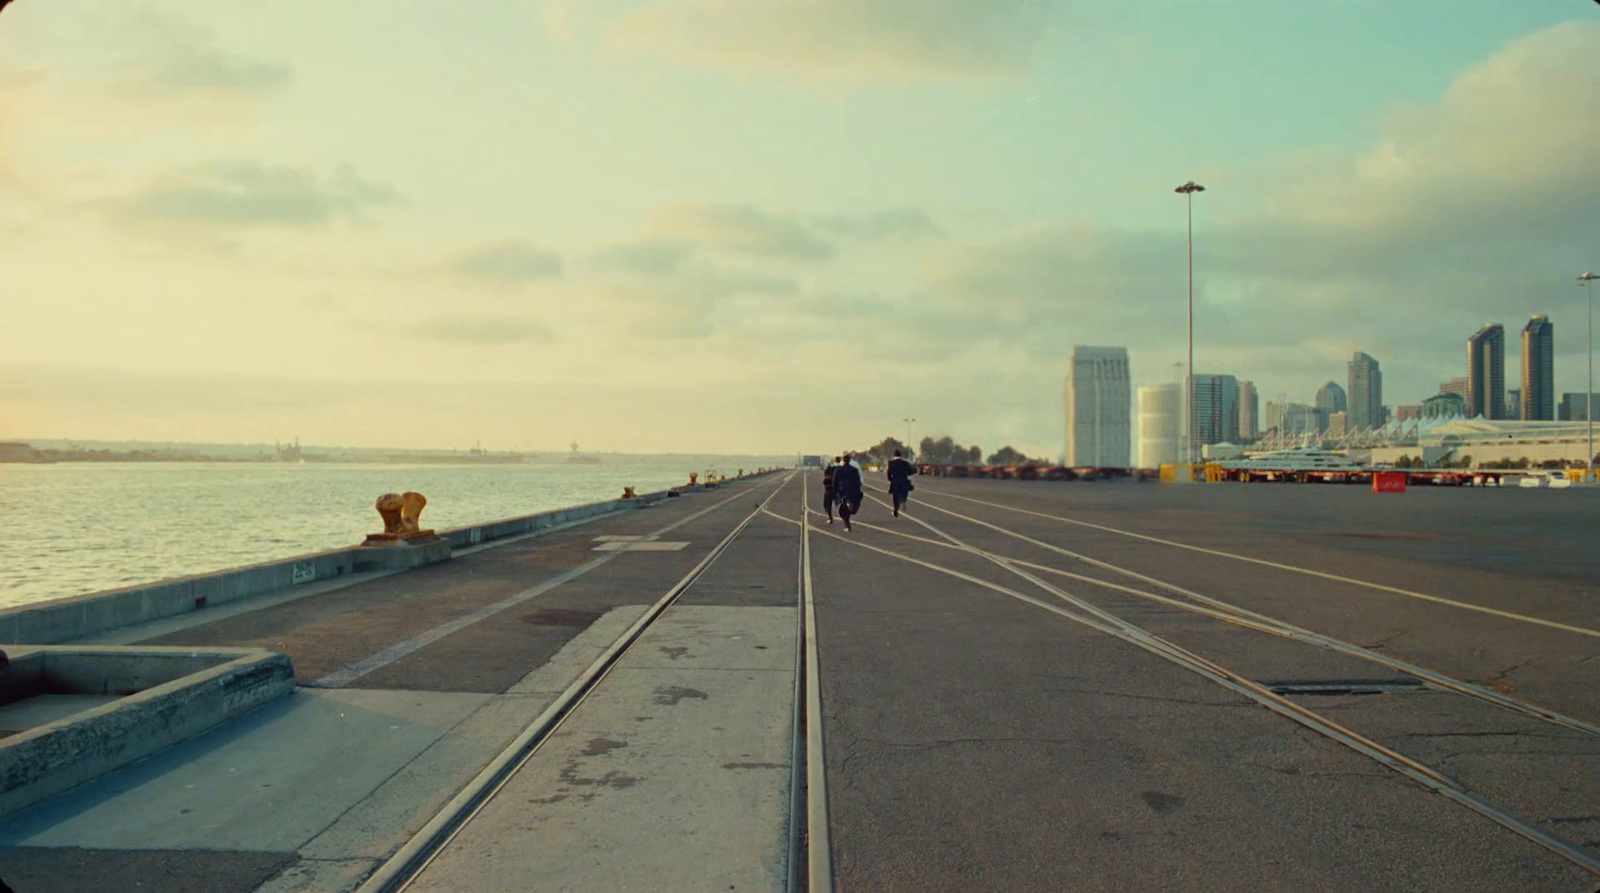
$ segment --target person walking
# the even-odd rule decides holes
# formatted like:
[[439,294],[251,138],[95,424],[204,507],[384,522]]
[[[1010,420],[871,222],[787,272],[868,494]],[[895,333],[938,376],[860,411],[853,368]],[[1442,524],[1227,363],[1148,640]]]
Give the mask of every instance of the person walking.
[[859,467],[852,460],[849,453],[843,455],[844,462],[836,468],[833,476],[834,498],[839,508],[840,517],[843,522],[845,532],[851,532],[851,516],[858,513],[864,497],[863,486],[863,475]]
[[833,509],[835,501],[834,481],[835,473],[842,462],[842,457],[837,456],[823,469],[823,484],[824,494],[823,503],[829,525],[834,523]]
[[893,507],[893,517],[899,517],[901,510],[908,501],[908,494],[914,487],[909,477],[917,473],[915,467],[902,456],[902,451],[897,449],[889,463],[886,470]]

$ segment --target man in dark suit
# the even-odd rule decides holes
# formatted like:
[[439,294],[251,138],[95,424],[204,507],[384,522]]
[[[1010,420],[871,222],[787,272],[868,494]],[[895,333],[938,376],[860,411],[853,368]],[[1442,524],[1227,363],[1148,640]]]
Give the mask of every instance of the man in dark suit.
[[833,481],[836,470],[843,460],[837,455],[823,470],[824,508],[830,526],[834,521],[833,509],[835,500],[834,496]]
[[852,532],[850,517],[858,512],[864,497],[862,473],[858,467],[852,463],[850,453],[843,456],[843,462],[834,470],[833,481],[834,499],[838,506],[845,532]]
[[894,455],[887,467],[887,473],[889,488],[893,502],[893,516],[899,517],[902,507],[908,502],[908,494],[913,488],[910,477],[916,473],[915,467],[903,457],[901,450],[895,450]]

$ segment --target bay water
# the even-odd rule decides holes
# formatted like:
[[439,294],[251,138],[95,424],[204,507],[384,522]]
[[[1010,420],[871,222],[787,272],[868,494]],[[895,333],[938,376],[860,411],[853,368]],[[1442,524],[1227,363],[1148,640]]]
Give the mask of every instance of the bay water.
[[429,500],[420,517],[424,528],[458,527],[620,497],[626,485],[645,493],[687,483],[689,473],[713,470],[725,475],[788,463],[773,457],[608,457],[599,465],[558,464],[404,465],[324,463],[118,463],[0,464],[0,608],[281,559],[294,555],[355,545],[384,526],[373,504],[382,493],[417,491]]

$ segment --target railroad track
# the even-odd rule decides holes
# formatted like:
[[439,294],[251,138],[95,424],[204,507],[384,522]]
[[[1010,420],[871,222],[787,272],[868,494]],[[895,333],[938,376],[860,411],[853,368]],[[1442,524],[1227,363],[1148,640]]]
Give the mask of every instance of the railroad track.
[[[1269,685],[1258,682],[1145,629],[1047,581],[1038,574],[1048,574],[1221,622],[1344,654],[1401,672],[1429,687],[1465,696],[1589,737],[1600,738],[1599,725],[1270,617],[1150,576],[930,503],[925,496],[945,497],[951,494],[924,494],[918,505],[960,522],[975,525],[1143,584],[1144,588],[1104,580],[980,548],[919,517],[901,516],[934,536],[925,537],[858,520],[854,522],[864,534],[880,534],[980,557],[1027,585],[1014,588],[895,549],[865,541],[860,533],[845,537],[819,527],[816,533],[854,546],[943,573],[1118,638],[1200,676],[1328,738],[1506,828],[1594,874],[1600,876],[1600,854],[1553,833],[1441,771],[1289,699]],[[1512,615],[1579,634],[1596,635],[1592,630]],[[955,496],[1005,509],[1012,507]],[[1282,566],[1323,577],[1321,572]],[[1086,523],[1045,515],[1069,523]],[[1044,597],[1020,590],[1038,590]],[[870,497],[887,510],[886,502]],[[1145,539],[1157,539],[1115,530]]]
[[[756,517],[764,513],[776,516],[768,507],[798,475],[790,473],[693,568],[661,596],[483,770],[437,814],[367,878],[356,893],[397,893],[407,889],[536,754],[541,746],[581,705],[643,634],[709,570]],[[796,596],[797,630],[795,704],[791,757],[787,888],[790,893],[832,893],[833,880],[827,823],[826,777],[822,760],[822,736],[814,610],[811,599],[809,529],[800,523],[800,552]],[[802,495],[802,512],[810,510]]]

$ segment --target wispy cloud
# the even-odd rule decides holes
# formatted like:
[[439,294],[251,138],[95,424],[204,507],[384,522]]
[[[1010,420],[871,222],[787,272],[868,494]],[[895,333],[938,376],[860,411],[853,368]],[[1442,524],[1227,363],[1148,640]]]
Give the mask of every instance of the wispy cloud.
[[696,240],[715,250],[766,259],[814,262],[829,260],[835,253],[834,246],[814,234],[797,218],[791,215],[771,213],[750,205],[728,204],[686,204],[665,209],[657,214],[657,225],[664,233]]
[[995,78],[1024,72],[1059,4],[1048,0],[785,0],[781,2],[751,2],[747,0],[654,0],[621,16],[610,28],[610,43],[616,47],[688,65],[817,81],[906,81],[933,78]]
[[673,273],[681,269],[695,253],[694,242],[684,239],[659,238],[618,243],[606,246],[595,253],[589,262],[595,269],[605,272],[618,272],[648,275]]
[[562,260],[558,253],[521,240],[508,240],[478,246],[462,252],[448,263],[449,270],[456,274],[499,286],[513,286],[538,281],[560,278],[562,274]]
[[548,343],[556,340],[556,334],[550,327],[538,321],[516,316],[470,316],[451,314],[399,326],[398,331],[415,339],[453,343],[485,345],[527,343]]
[[247,161],[229,161],[196,166],[157,176],[143,188],[111,200],[108,206],[116,219],[138,225],[165,225],[202,228],[317,227],[338,220],[363,221],[368,210],[396,203],[402,198],[393,187],[364,179],[350,166],[340,166],[329,176],[320,175],[312,169]]
[[254,97],[281,90],[292,82],[292,70],[285,64],[255,59],[222,48],[211,30],[184,18],[148,10],[126,9],[112,14],[105,26],[114,33],[115,46],[123,53],[123,60],[112,84],[125,92],[156,98],[194,93],[225,94]]
[[858,215],[842,215],[818,217],[813,222],[816,230],[842,241],[875,242],[884,241],[908,241],[943,236],[943,231],[926,212],[914,209],[895,209]]

